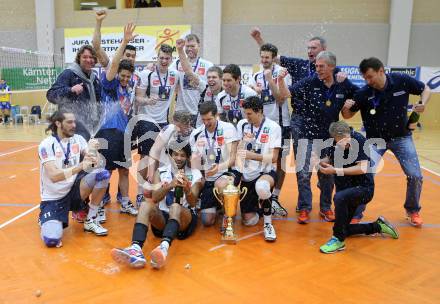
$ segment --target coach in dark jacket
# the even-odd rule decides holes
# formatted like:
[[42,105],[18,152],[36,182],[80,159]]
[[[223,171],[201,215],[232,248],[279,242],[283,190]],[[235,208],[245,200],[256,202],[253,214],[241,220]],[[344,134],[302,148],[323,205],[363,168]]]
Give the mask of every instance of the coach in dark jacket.
[[56,81],[48,91],[46,96],[49,102],[59,105],[59,109],[67,110],[75,114],[77,123],[76,129],[76,133],[82,135],[87,141],[92,133],[93,136],[99,128],[101,112],[100,108],[101,92],[101,87],[98,76],[94,73],[92,69],[95,65],[97,61],[96,53],[92,46],[88,45],[83,45],[77,53],[75,63],[70,67],[62,72],[58,77]]

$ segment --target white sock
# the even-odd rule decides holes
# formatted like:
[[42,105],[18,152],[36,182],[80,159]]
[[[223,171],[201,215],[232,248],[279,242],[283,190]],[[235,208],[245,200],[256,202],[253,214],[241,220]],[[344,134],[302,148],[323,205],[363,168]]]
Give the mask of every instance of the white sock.
[[137,195],[142,195],[143,193],[143,188],[142,184],[138,184],[137,189]]
[[89,203],[89,209],[87,217],[87,220],[95,219],[97,216],[97,214],[99,207],[100,206]]
[[129,201],[129,197],[122,197],[121,201],[121,205],[124,207],[126,207],[128,205]]
[[141,250],[142,251],[141,247],[137,244],[132,244],[131,247],[136,248],[134,249]]
[[273,193],[272,191],[272,196],[278,197],[280,193],[281,190],[277,188],[274,188]]
[[164,252],[165,256],[167,256],[168,250],[170,245],[169,242],[165,241],[162,241],[160,245],[161,250]]
[[263,215],[264,223],[265,224],[271,224],[272,222],[271,215]]

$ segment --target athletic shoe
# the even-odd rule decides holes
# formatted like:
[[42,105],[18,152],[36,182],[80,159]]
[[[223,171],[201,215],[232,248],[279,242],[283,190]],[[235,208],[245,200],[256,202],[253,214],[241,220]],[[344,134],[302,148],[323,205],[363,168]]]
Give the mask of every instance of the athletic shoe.
[[97,221],[101,224],[106,222],[106,215],[105,208],[103,207],[99,207],[97,214]]
[[130,201],[125,205],[126,206],[121,205],[120,210],[121,213],[125,213],[133,216],[137,216],[138,212],[138,211]]
[[411,213],[407,213],[407,218],[412,226],[417,227],[421,227],[423,223],[423,221],[421,217],[418,212],[415,212]]
[[274,196],[273,195],[271,199],[272,205],[272,215],[277,216],[287,216],[288,214],[287,210],[282,206],[278,200],[278,198]]
[[361,218],[355,218],[355,217],[351,219],[350,224],[359,224],[361,222]]
[[305,210],[300,210],[300,211],[297,218],[297,222],[300,224],[306,224],[308,223],[310,218],[309,217],[309,211]]
[[102,200],[102,205],[104,206],[111,202],[111,198],[110,194],[106,192]]
[[84,231],[94,233],[98,236],[105,236],[108,234],[108,230],[101,226],[97,219],[86,219],[86,221],[84,223]]
[[121,204],[122,204],[122,196],[120,192],[118,191],[116,198],[118,203]]
[[136,199],[136,205],[138,209],[140,208],[141,204],[144,199],[144,198],[143,194],[137,194]]
[[119,263],[122,264],[129,266],[133,268],[143,268],[146,264],[146,260],[143,254],[142,250],[138,245],[134,244],[124,249],[118,248],[113,248],[111,251],[111,255],[113,259],[114,260]]
[[274,228],[272,224],[270,223],[265,223],[263,229],[264,233],[264,237],[266,241],[271,242],[275,241],[276,239],[276,233]]
[[335,220],[335,216],[332,210],[330,210],[324,211],[320,210],[319,214],[321,218],[328,222],[334,222]]
[[87,217],[88,212],[89,211],[85,209],[85,210],[76,211],[72,211],[72,218],[78,222],[79,223],[84,223]]
[[383,234],[387,234],[391,236],[392,238],[397,239],[399,238],[399,235],[395,227],[384,218],[385,217],[380,216],[376,221],[376,222],[380,227],[380,233]]
[[340,241],[339,239],[334,236],[332,236],[332,238],[325,244],[320,247],[320,250],[321,252],[326,254],[335,253],[335,252],[345,250],[345,243]]
[[166,254],[161,248],[159,244],[151,253],[150,256],[151,260],[150,262],[152,267],[156,269],[160,269],[161,268],[165,265],[166,261]]

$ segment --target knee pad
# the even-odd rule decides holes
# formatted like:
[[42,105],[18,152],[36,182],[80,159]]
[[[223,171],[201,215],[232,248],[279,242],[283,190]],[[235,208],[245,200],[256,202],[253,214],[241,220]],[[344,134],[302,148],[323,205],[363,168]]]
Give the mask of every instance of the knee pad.
[[259,179],[256,183],[255,186],[256,192],[259,198],[259,199],[264,200],[269,199],[271,196],[270,184],[268,181]]
[[99,169],[93,171],[85,176],[84,178],[87,185],[90,189],[96,188],[100,189],[105,188],[108,186],[111,175],[109,171],[104,169],[100,170]]
[[41,229],[41,237],[43,241],[47,247],[56,247],[61,241],[62,236],[63,232],[62,222],[55,220],[50,220],[42,224]]
[[242,221],[245,226],[254,226],[258,223],[259,219],[259,217],[258,213],[255,213],[255,216],[250,219],[247,220],[243,219],[243,221]]

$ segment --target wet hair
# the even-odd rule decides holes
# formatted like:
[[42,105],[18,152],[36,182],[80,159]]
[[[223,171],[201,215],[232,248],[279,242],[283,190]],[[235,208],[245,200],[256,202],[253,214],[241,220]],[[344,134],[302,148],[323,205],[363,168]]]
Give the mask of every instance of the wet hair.
[[94,57],[95,64],[96,64],[98,60],[97,59],[97,55],[95,49],[90,45],[84,45],[82,46],[81,46],[76,55],[75,62],[78,64],[80,64],[80,58],[83,53],[87,50],[91,52],[93,59]]
[[331,65],[336,66],[336,57],[332,52],[328,51],[322,51],[317,55],[316,60],[323,59],[324,59],[327,64]]
[[191,157],[191,146],[188,144],[182,147],[182,144],[175,141],[171,141],[169,144],[169,150],[168,148],[169,155],[172,155],[173,152],[177,152],[181,151],[185,152],[186,155],[188,159]]
[[275,58],[277,56],[278,52],[278,48],[274,45],[269,43],[264,43],[266,44],[261,45],[260,50],[260,52],[264,51],[271,52],[272,54],[272,58]]
[[326,39],[320,36],[315,36],[311,38],[310,37],[309,41],[319,41],[323,49],[325,49],[327,47],[327,43]]
[[126,70],[132,73],[134,73],[134,67],[133,63],[129,60],[127,59],[123,59],[125,60],[121,60],[118,67],[118,73],[122,70]]
[[232,75],[232,76],[236,81],[240,76],[241,78],[241,70],[239,66],[235,64],[228,64],[223,70],[223,74],[227,73]]
[[200,104],[199,111],[200,115],[205,115],[209,113],[210,113],[214,116],[216,115],[218,111],[217,108],[216,103],[211,101],[207,101]]
[[56,122],[58,122],[62,123],[65,119],[65,114],[74,114],[70,111],[62,110],[57,110],[52,114],[48,120],[50,122],[49,123],[48,127],[45,129],[46,135],[50,130],[52,134],[57,134],[57,127]]
[[263,112],[263,104],[261,100],[258,96],[251,96],[247,98],[246,98],[243,104],[243,108],[246,109],[252,109],[255,113],[262,112]]
[[191,40],[195,41],[199,44],[200,44],[200,40],[198,36],[195,34],[188,34],[185,38],[186,41],[193,41]]
[[329,132],[331,137],[335,138],[337,136],[342,136],[350,134],[351,132],[350,126],[344,121],[342,121],[332,122],[329,128]]
[[136,54],[136,47],[132,45],[126,45],[125,49],[124,50],[124,54],[125,52],[125,51],[130,50],[130,51],[134,51]]
[[371,57],[362,60],[359,66],[359,69],[362,74],[365,74],[370,68],[377,72],[378,70],[379,72],[380,68],[384,68],[384,67],[383,63],[377,58],[375,57]]
[[173,47],[167,44],[162,44],[159,49],[159,51],[160,51],[167,54],[172,55],[173,51]]
[[175,111],[173,117],[173,121],[174,123],[178,122],[183,124],[186,125],[190,125],[192,121],[192,114],[186,111]]
[[218,74],[219,78],[222,78],[223,74],[223,70],[220,67],[216,66],[211,66],[207,71],[207,73],[214,72],[216,72]]

